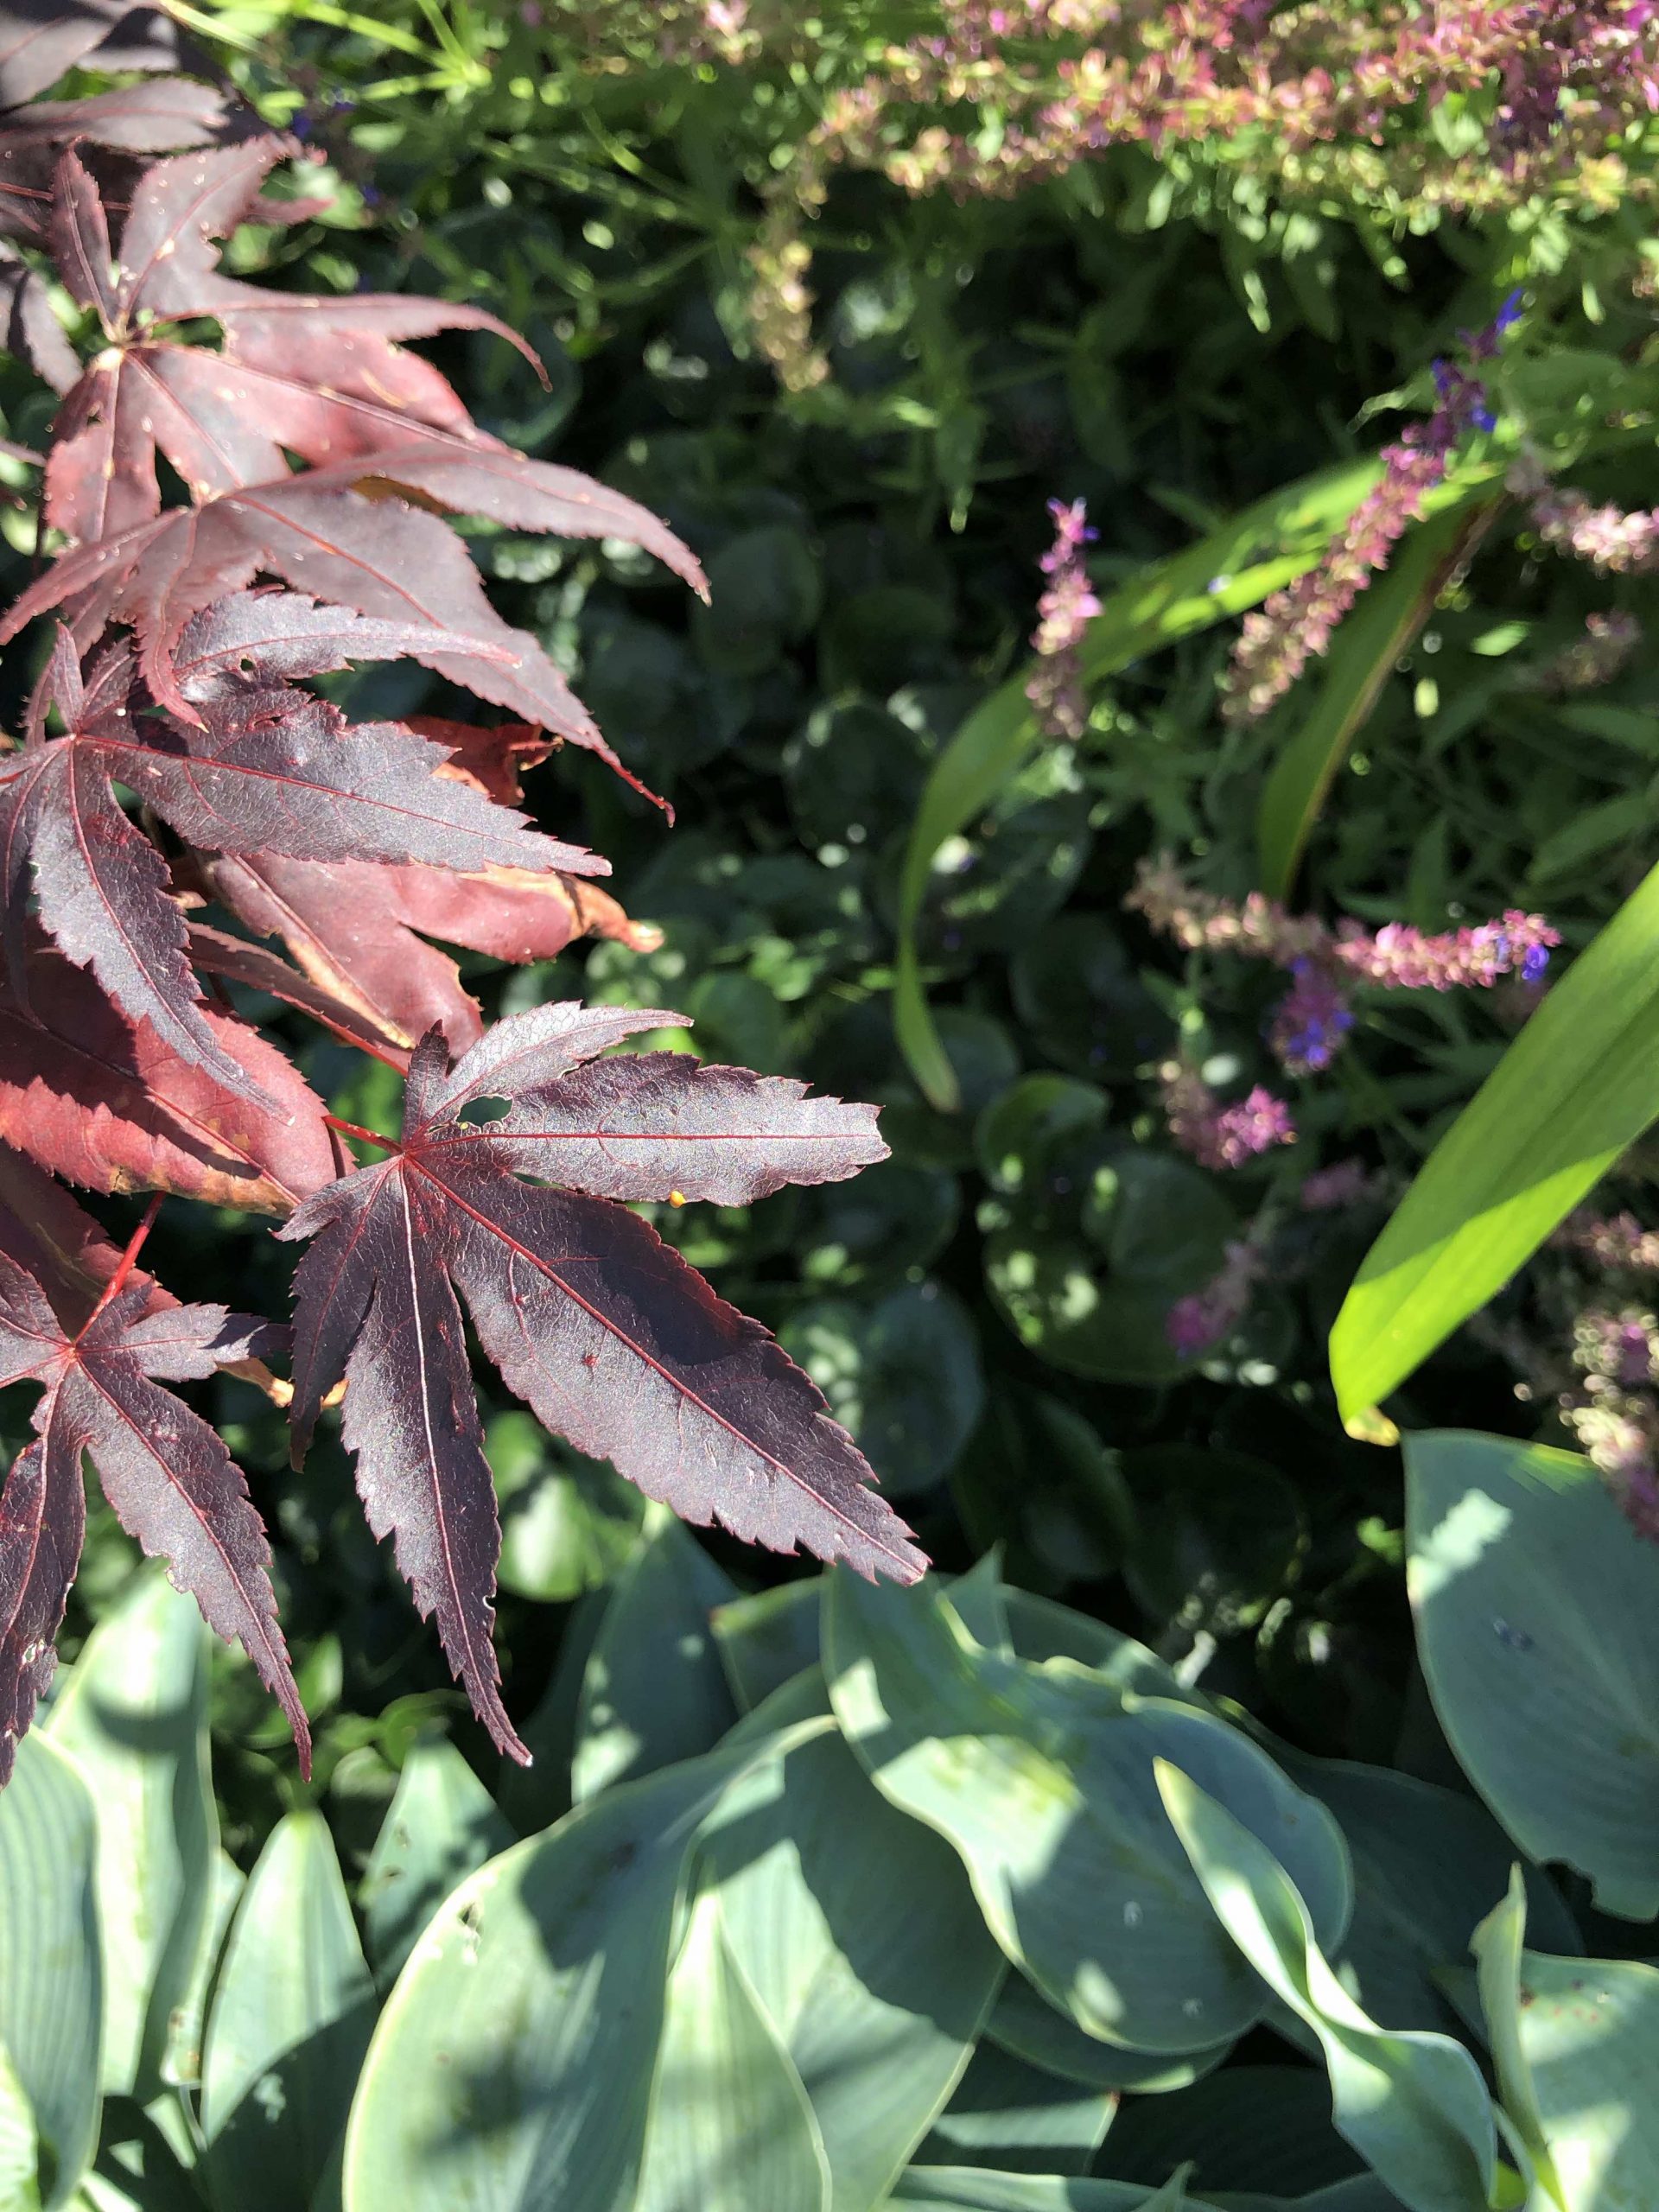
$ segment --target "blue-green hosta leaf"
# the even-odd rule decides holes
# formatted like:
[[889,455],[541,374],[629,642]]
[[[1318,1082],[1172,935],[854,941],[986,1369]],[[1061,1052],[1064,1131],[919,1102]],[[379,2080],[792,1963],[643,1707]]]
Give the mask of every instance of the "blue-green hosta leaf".
[[460,1751],[442,1737],[417,1741],[404,1761],[397,1789],[365,1870],[358,1900],[365,1919],[367,1949],[378,1980],[384,1988],[395,1979],[428,1919],[460,1881],[513,1843],[514,1834]]
[[282,2212],[312,2202],[335,2153],[373,2021],[374,1994],[328,1829],[319,1812],[289,1813],[276,1827],[256,1864],[236,1912],[214,1988],[203,2052],[200,2109],[206,2170],[215,2212]]
[[[1287,1772],[1326,1806],[1342,1827],[1355,1866],[1355,1913],[1336,1961],[1346,1984],[1374,2019],[1386,2027],[1458,2029],[1458,2013],[1446,1998],[1446,1976],[1466,1970],[1471,1934],[1507,1889],[1514,1851],[1485,1808],[1468,1796],[1390,1770],[1286,1751],[1280,1754]],[[1554,1948],[1571,1952],[1581,1948],[1574,1922],[1546,1878],[1533,1869],[1527,1882],[1536,1911]]]
[[1339,1940],[1351,1906],[1347,1857],[1334,1822],[1245,1737],[1207,1713],[1122,1691],[1099,1674],[1064,1658],[1037,1665],[978,1645],[936,1586],[894,1592],[832,1573],[823,1662],[839,1725],[883,1794],[903,1811],[940,1830],[964,1860],[989,1929],[1008,1957],[1086,2033],[1145,2052],[1192,2053],[1241,2031],[1259,2016],[1267,1994],[1218,1927],[1164,1812],[1153,1775],[1156,1758],[1184,1758],[1299,1871],[1328,1940]]
[[[172,2150],[149,2113],[124,2100],[112,2100],[105,2107],[104,2137],[94,2169],[85,2176],[80,2189],[70,2201],[72,2212],[201,2212],[203,2198],[194,2183],[198,2178]],[[158,2102],[156,2112],[168,2108]]]
[[823,2140],[800,2075],[724,1936],[718,1896],[710,1890],[694,1903],[680,1953],[669,1976],[643,2158],[631,2212],[830,2212],[830,2173]]
[[788,1733],[679,1763],[602,1794],[486,1865],[454,1891],[427,1927],[382,2012],[354,2099],[343,2160],[345,2212],[613,2212],[630,2206],[640,2171],[683,1876],[700,1825],[748,1763],[775,1760],[793,1739]]
[[863,2212],[880,2201],[957,2085],[1005,1967],[985,1929],[963,1871],[946,1843],[885,1802],[827,1718],[779,1756],[735,1779],[704,1825],[694,1878],[718,1896],[727,1941],[804,2082],[817,2120],[831,2174],[833,2212]]
[[98,1899],[103,1950],[105,2018],[102,2071],[105,2091],[146,2100],[162,2086],[168,2033],[175,2009],[186,2001],[213,1896],[219,1829],[208,1774],[207,1630],[194,1601],[174,1590],[159,1570],[145,1569],[91,1635],[45,1725],[51,1741],[71,1758],[92,1791],[98,1810]]
[[1330,2090],[1322,2066],[1247,2063],[1229,2065],[1167,2096],[1128,2098],[1093,2169],[1101,2174],[1152,2186],[1187,2164],[1194,2189],[1213,2198],[1246,2193],[1294,2198],[1362,2172],[1363,2161],[1332,2127]]
[[207,2004],[225,1942],[238,1903],[245,1887],[245,1877],[222,1847],[215,1854],[212,1872],[209,1906],[200,1932],[196,1955],[186,1989],[171,2018],[162,2072],[168,2084],[193,2089],[199,2087]]
[[1223,1805],[1170,1762],[1159,1761],[1156,1780],[1170,1817],[1219,1920],[1275,1996],[1319,2037],[1330,2075],[1334,2126],[1412,2212],[1488,2212],[1498,2184],[1496,2125],[1490,2099],[1473,2057],[1451,2038],[1430,2033],[1390,2033],[1378,2028],[1345,1992],[1322,1954],[1303,1897],[1272,1852]]
[[0,2041],[29,2118],[29,2131],[46,2152],[57,2177],[48,2207],[65,2203],[92,2158],[99,2139],[103,2004],[97,1900],[96,1817],[91,1792],[70,1764],[39,1730],[18,1745],[15,1772],[0,1799]]
[[1470,1946],[1477,1961],[1477,1984],[1503,2110],[1532,2165],[1535,2183],[1564,2212],[1567,2200],[1554,2161],[1522,2037],[1522,1992],[1527,1913],[1525,1890],[1518,1866],[1513,1869],[1505,1895],[1475,1930]]
[[709,1625],[712,1611],[736,1595],[735,1587],[678,1519],[659,1506],[647,1515],[645,1538],[612,1588],[583,1675],[572,1766],[572,1797],[580,1804],[603,1789],[712,1748],[737,1716]]
[[1422,1667],[1439,1718],[1459,1763],[1519,1848],[1536,1861],[1562,1860],[1590,1877],[1602,1909],[1637,1920],[1659,1911],[1659,1550],[1637,1540],[1587,1462],[1575,1455],[1471,1432],[1436,1430],[1406,1440],[1408,1575]]
[[744,1714],[722,1740],[722,1748],[753,1744],[810,1719],[823,1719],[833,1718],[828,1687],[821,1667],[816,1662],[766,1694],[752,1711]]
[[1659,2105],[1653,2090],[1659,2075],[1659,1971],[1649,1963],[1548,1955],[1522,1949],[1526,1901],[1518,1883],[1477,1936],[1481,1994],[1490,2025],[1501,2097],[1538,2170],[1539,2181],[1564,2212],[1605,2212],[1613,2207],[1646,2208],[1659,2200]]
[[1179,2179],[1154,2191],[1134,2183],[1007,2173],[988,2168],[913,2166],[903,2177],[889,2204],[898,2212],[1213,2212],[1213,2208],[1186,2193]]
[[0,2203],[10,2212],[41,2212],[41,2199],[37,2185],[39,2145],[31,2105],[3,2048],[0,2044]]
[[813,1576],[734,1599],[716,1608],[710,1619],[715,1646],[734,1697],[744,1713],[753,1710],[762,1700],[818,1660],[822,1577]]
[[987,2039],[1043,2071],[1098,2090],[1129,2090],[1139,2095],[1170,2093],[1187,2087],[1220,2065],[1234,2047],[1230,2040],[1203,2051],[1183,2055],[1146,2054],[1105,2043],[1086,2034],[1065,2013],[1050,2003],[1023,1974],[1009,1972],[986,2024]]
[[950,2164],[969,2159],[988,2163],[1000,2170],[1054,2175],[1081,2175],[1087,2172],[1118,2107],[1117,2093],[1090,2088],[1043,2071],[988,2041],[979,2045],[947,2108],[939,2116],[918,2157],[918,2163]]

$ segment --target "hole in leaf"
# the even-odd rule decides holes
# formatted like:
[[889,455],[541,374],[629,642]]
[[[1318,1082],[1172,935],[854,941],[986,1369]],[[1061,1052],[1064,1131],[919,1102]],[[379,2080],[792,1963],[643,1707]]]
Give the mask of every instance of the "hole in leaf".
[[486,1095],[472,1100],[461,1111],[457,1118],[463,1123],[474,1126],[483,1126],[500,1120],[511,1111],[511,1101],[503,1097]]

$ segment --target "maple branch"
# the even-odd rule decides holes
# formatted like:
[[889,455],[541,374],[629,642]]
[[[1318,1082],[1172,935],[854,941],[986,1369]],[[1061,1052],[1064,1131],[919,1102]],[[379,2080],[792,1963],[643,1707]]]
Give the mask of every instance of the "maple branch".
[[159,1211],[163,1194],[158,1191],[150,1199],[139,1223],[124,1251],[118,1265],[79,1333],[84,1335],[86,1332],[125,1287]]

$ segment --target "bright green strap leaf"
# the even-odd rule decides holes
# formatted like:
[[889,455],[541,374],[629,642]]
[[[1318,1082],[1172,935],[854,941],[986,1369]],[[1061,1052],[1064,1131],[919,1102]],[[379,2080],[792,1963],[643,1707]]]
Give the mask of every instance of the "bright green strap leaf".
[[384,1988],[394,1980],[426,1923],[458,1883],[515,1841],[513,1832],[460,1751],[441,1737],[417,1741],[406,1757],[397,1786],[364,1874],[359,1900],[365,1917],[367,1947],[377,1980]]
[[962,1857],[990,1930],[1010,1960],[1085,2033],[1144,2052],[1192,2053],[1240,2032],[1260,2015],[1262,1992],[1219,1928],[1165,1817],[1153,1777],[1156,1756],[1185,1758],[1296,1867],[1331,1938],[1339,1938],[1351,1904],[1346,1854],[1335,1824],[1247,1738],[1205,1712],[1125,1693],[1098,1672],[1063,1657],[1037,1665],[977,1645],[936,1586],[868,1586],[836,1570],[829,1576],[824,1664],[840,1727],[884,1796],[901,1810],[941,1832]]
[[830,2212],[830,2173],[822,2138],[800,2076],[736,1960],[724,1935],[718,1897],[710,1891],[694,1904],[681,1952],[670,1975],[639,2177],[632,2212]]
[[1441,1139],[1363,1262],[1331,1333],[1331,1368],[1343,1414],[1356,1415],[1381,1402],[1450,1334],[1504,1286],[1659,1113],[1659,869],[1654,870],[1544,998],[1467,1108]]
[[[1377,465],[1367,461],[1324,472],[1256,503],[1243,515],[1111,595],[1089,626],[1080,652],[1085,679],[1096,683],[1144,655],[1253,607],[1315,564],[1328,541],[1376,480]],[[954,1112],[961,1104],[957,1081],[930,1012],[922,982],[915,934],[934,860],[942,845],[983,810],[1039,737],[1025,690],[1028,671],[1021,671],[972,714],[935,761],[912,827],[900,878],[894,1021],[898,1039],[919,1085],[935,1106]]]
[[881,2200],[958,2082],[1005,1968],[957,1857],[934,1833],[893,1808],[873,1786],[828,1718],[775,1759],[738,1777],[704,1824],[694,1879],[718,1895],[727,1941],[804,2082],[820,2128],[830,2172],[834,2212],[863,2212]]
[[203,2055],[201,2105],[206,2168],[215,2212],[288,2212],[296,2202],[311,2203],[339,2140],[373,2022],[373,1991],[328,1829],[319,1812],[288,1814],[273,1831],[253,1870],[231,1929],[213,1994]]
[[1170,1819],[1217,1915],[1250,1964],[1279,1999],[1317,2035],[1326,2056],[1335,2126],[1412,2212],[1486,2212],[1497,2186],[1497,2135],[1491,2102],[1472,2056],[1450,2037],[1427,2033],[1389,2033],[1377,2027],[1343,1988],[1318,1945],[1306,1905],[1275,1856],[1228,1810],[1168,1761],[1158,1761],[1157,1783]]
[[1256,826],[1260,889],[1270,899],[1287,899],[1309,835],[1355,737],[1369,718],[1389,674],[1432,611],[1440,593],[1496,512],[1496,503],[1487,499],[1470,512],[1478,495],[1472,492],[1412,531],[1338,629],[1325,659],[1319,689],[1294,735],[1281,753],[1263,789]]
[[56,2177],[48,2207],[65,2203],[93,2158],[99,2139],[103,2004],[97,1889],[97,1835],[92,1794],[67,1759],[38,1730],[18,1745],[14,1774],[0,1797],[0,2041],[31,2121]]
[[1423,1673],[1440,1720],[1461,1766],[1519,1849],[1537,1861],[1563,1860],[1590,1877],[1602,1910],[1646,1921],[1659,1910],[1659,1551],[1638,1541],[1586,1461],[1575,1455],[1466,1431],[1434,1431],[1406,1440],[1408,1579]]
[[172,2015],[187,1999],[213,1895],[219,1830],[208,1768],[207,1631],[194,1601],[174,1590],[158,1568],[144,1570],[92,1632],[45,1726],[51,1742],[69,1756],[92,1792],[98,1822],[98,1894],[105,1971],[104,2088],[145,2101],[161,2088]]
[[613,1587],[583,1675],[572,1767],[572,1797],[580,1804],[607,1787],[710,1750],[737,1717],[709,1625],[711,1611],[736,1595],[735,1586],[667,1509],[656,1506],[647,1516],[645,1538]]
[[9,2212],[41,2212],[38,2177],[39,2147],[31,2104],[3,2047],[0,2044],[0,2204]]

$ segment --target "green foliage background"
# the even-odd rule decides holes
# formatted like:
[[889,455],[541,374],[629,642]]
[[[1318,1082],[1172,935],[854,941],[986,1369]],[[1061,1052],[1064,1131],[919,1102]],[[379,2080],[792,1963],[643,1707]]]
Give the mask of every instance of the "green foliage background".
[[[663,928],[657,952],[601,945],[522,973],[462,957],[491,1012],[578,995],[683,1009],[696,1051],[881,1102],[893,1161],[846,1185],[657,1224],[810,1370],[951,1582],[874,1596],[669,1523],[504,1400],[488,1409],[505,1537],[497,1643],[537,1765],[501,1775],[361,1522],[337,1443],[289,1475],[279,1418],[223,1377],[214,1408],[274,1529],[283,1610],[320,1745],[310,1792],[240,1657],[213,1656],[107,1521],[94,1530],[66,1650],[94,1636],[0,1811],[0,1882],[20,1929],[51,1838],[99,1922],[80,2053],[50,2045],[20,1967],[0,2040],[61,2172],[96,2139],[95,2076],[111,2100],[82,2205],[406,2204],[860,2212],[873,2203],[1117,2212],[1195,2162],[1198,2196],[1385,2206],[1659,2204],[1659,2159],[1635,2095],[1591,2143],[1566,2018],[1593,1972],[1600,2066],[1646,2080],[1659,2021],[1651,1944],[1656,1563],[1578,1461],[1544,1450],[1488,1332],[1456,1338],[1390,1402],[1411,1459],[1344,1433],[1327,1382],[1325,1338],[1388,1200],[1299,1228],[1298,1268],[1257,1301],[1246,1337],[1192,1373],[1168,1351],[1163,1321],[1242,1232],[1269,1171],[1215,1178],[1171,1150],[1147,1075],[1175,1041],[1247,1068],[1268,1003],[1257,973],[1189,966],[1122,910],[1136,861],[1171,844],[1242,896],[1276,836],[1274,766],[1314,720],[1318,672],[1260,728],[1225,728],[1215,685],[1255,564],[1311,558],[1399,407],[1427,401],[1427,364],[1523,284],[1529,318],[1502,371],[1511,414],[1627,505],[1659,500],[1647,309],[1625,282],[1646,234],[1638,194],[1601,212],[1529,207],[1470,225],[1397,222],[1388,206],[1286,209],[1250,168],[1122,150],[1010,201],[906,197],[877,176],[837,174],[810,232],[822,383],[785,391],[757,338],[753,289],[782,173],[828,82],[854,80],[892,23],[842,10],[807,62],[658,67],[627,15],[389,4],[369,17],[301,3],[212,14],[269,118],[302,123],[339,188],[332,213],[237,250],[277,284],[432,291],[486,305],[531,338],[550,383],[487,338],[435,347],[488,430],[617,484],[665,516],[709,567],[707,611],[639,558],[474,526],[474,551],[504,613],[547,639],[623,758],[679,810],[674,830],[589,761],[564,759],[531,785],[542,821],[607,852],[629,911]],[[1536,905],[1581,948],[1644,874],[1658,747],[1650,647],[1590,701],[1560,702],[1537,683],[1594,608],[1641,601],[1502,527],[1388,663],[1306,844],[1297,905],[1434,928]],[[1424,994],[1370,1009],[1336,1071],[1300,1102],[1298,1169],[1355,1153],[1402,1183],[1504,1053],[1503,1007]],[[1081,747],[1032,743],[1018,700],[1052,497],[1088,499],[1101,595],[1128,608],[1183,554],[1202,605],[1095,638],[1096,717]],[[162,1276],[278,1313],[285,1276],[263,1227],[170,1206],[151,1246]],[[1001,695],[989,777],[905,874],[918,811],[957,731]],[[312,1039],[303,1064],[338,1114],[384,1128],[397,1101],[391,1071]],[[440,690],[412,664],[349,679],[359,712],[442,710]],[[1102,1929],[1138,1927],[1144,1885],[1170,1916],[1142,1986]],[[902,958],[938,1028],[933,1067],[894,1028]],[[49,404],[15,365],[0,373],[8,434],[38,437]],[[787,1884],[850,1859],[842,1903],[823,1928]],[[416,1954],[378,2028],[345,2150],[337,2140],[380,1999]],[[120,1719],[122,1684],[155,1726],[143,1767]],[[600,2095],[590,2135],[557,2141],[556,2114]],[[14,590],[34,550],[18,517],[0,584]],[[1233,519],[1259,504],[1261,536],[1234,566]],[[563,1941],[613,1979],[584,1999]],[[92,1780],[105,1836],[92,1842],[74,1773]],[[136,1894],[156,1935],[121,1955]]]

